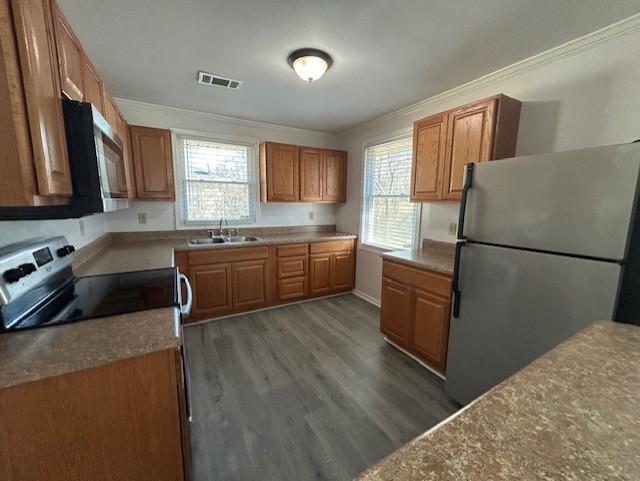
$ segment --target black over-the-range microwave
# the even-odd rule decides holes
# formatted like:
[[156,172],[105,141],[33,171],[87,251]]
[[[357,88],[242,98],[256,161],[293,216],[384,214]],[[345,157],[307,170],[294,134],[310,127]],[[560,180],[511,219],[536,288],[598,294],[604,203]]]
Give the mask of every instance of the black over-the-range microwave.
[[67,144],[73,188],[73,193],[68,205],[30,207],[0,207],[0,220],[26,220],[49,219],[78,218],[93,214],[123,209],[128,207],[127,192],[124,173],[123,144],[113,128],[91,103],[62,99]]

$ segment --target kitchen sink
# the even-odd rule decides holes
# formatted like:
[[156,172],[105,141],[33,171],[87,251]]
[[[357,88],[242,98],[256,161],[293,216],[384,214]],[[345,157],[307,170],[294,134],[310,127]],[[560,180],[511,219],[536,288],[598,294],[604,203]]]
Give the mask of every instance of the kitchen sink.
[[192,246],[196,246],[211,245],[227,243],[234,243],[255,242],[261,240],[257,237],[253,236],[217,236],[213,237],[196,238],[188,240],[188,244]]

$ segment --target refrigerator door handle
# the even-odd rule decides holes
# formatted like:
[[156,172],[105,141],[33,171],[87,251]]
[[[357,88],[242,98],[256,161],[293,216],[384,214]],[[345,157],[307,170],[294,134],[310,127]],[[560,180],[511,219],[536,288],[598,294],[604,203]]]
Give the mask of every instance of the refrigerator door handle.
[[454,270],[452,282],[453,300],[453,306],[452,311],[453,317],[457,318],[459,317],[460,309],[461,294],[459,284],[459,279],[460,261],[462,249],[466,244],[466,240],[459,240],[456,244],[455,252],[454,265]]
[[461,197],[459,216],[458,235],[458,239],[463,240],[467,238],[464,235],[464,225],[466,208],[468,192],[472,187],[474,168],[475,164],[471,162],[466,164],[466,168],[465,181],[462,192]]

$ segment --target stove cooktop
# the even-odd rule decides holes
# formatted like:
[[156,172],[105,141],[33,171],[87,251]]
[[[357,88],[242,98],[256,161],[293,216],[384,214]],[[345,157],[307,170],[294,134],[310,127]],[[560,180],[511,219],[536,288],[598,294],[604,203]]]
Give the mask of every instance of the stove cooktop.
[[179,306],[177,275],[176,268],[162,269],[80,277],[59,276],[25,294],[14,302],[2,307],[0,329],[11,331],[49,326],[164,307]]

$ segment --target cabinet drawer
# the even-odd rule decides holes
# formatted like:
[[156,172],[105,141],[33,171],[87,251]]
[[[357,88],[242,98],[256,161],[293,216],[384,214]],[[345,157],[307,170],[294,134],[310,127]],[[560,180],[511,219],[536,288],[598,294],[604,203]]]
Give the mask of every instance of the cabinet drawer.
[[225,248],[221,249],[210,249],[194,251],[189,251],[189,264],[193,265],[210,264],[220,262],[230,262],[247,260],[268,258],[268,247],[252,247],[248,248],[229,249]]
[[304,276],[306,273],[307,256],[300,256],[298,257],[289,257],[281,259],[278,259],[277,275],[279,279],[291,277],[297,277]]
[[310,244],[310,254],[333,252],[346,251],[350,251],[354,249],[354,244],[353,240],[349,239],[350,240],[343,240],[322,242],[314,243]]
[[430,293],[437,295],[445,299],[451,299],[451,278],[448,276],[399,264],[384,259],[383,266],[383,276],[387,277],[423,290]]
[[308,244],[298,244],[294,245],[277,246],[277,256],[279,257],[298,256],[302,256],[307,255],[308,251]]
[[306,277],[283,279],[278,281],[278,300],[285,300],[301,298],[305,297],[307,289],[306,287],[307,281]]

